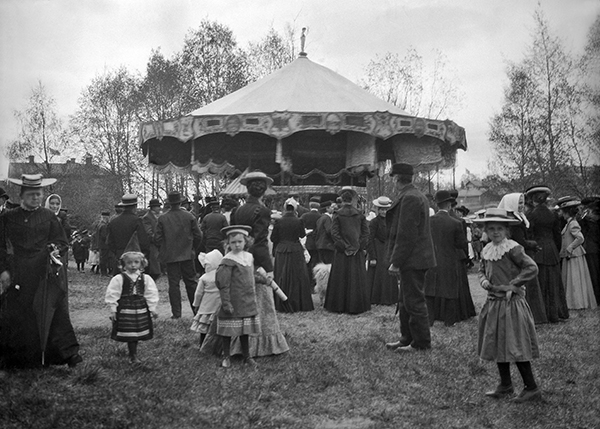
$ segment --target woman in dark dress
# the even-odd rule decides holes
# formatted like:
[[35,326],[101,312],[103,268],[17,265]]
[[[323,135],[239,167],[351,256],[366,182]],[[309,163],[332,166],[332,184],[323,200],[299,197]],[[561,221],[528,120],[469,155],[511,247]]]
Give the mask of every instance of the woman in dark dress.
[[583,246],[586,252],[586,258],[595,296],[598,303],[600,303],[600,226],[599,222],[600,214],[600,199],[592,198],[584,198],[582,201],[585,207],[582,217],[578,220],[585,240]]
[[[504,196],[501,201],[498,207],[513,213],[520,223],[509,227],[510,238],[520,244],[524,249],[526,254],[532,258],[538,250],[538,244],[533,240],[528,239],[528,233],[527,229],[530,225],[529,221],[524,213],[525,206],[524,201],[524,194],[520,193],[512,193]],[[540,286],[537,275],[525,284],[526,293],[525,298],[530,307],[536,324],[548,323],[548,320]]]
[[278,296],[274,299],[278,311],[310,311],[314,309],[312,300],[310,279],[302,245],[299,240],[306,235],[303,221],[296,216],[296,209],[297,203],[292,197],[285,202],[285,211],[281,218],[275,222],[271,236],[275,251],[274,278],[276,282],[287,296],[289,305],[282,303]]
[[527,215],[530,225],[530,238],[536,242],[539,250],[531,256],[539,267],[538,277],[547,318],[550,323],[556,323],[563,319],[568,319],[569,315],[564,287],[561,276],[561,270],[559,252],[562,240],[561,235],[561,225],[558,216],[547,207],[547,199],[550,193],[550,188],[541,185],[529,188],[525,193],[526,197],[533,204],[533,209]]
[[367,288],[365,260],[365,252],[369,236],[369,232],[366,220],[363,214],[359,212],[355,205],[357,194],[351,187],[343,187],[341,193],[342,206],[333,217],[331,234],[334,241],[335,251],[326,293],[324,308],[332,312],[356,314],[370,310],[370,299]]
[[386,223],[385,214],[388,208],[392,206],[392,201],[388,197],[382,196],[372,202],[377,211],[377,216],[369,222],[369,238],[367,248],[367,254],[369,265],[367,274],[369,285],[371,304],[389,305],[396,304],[399,298],[398,283],[396,277],[389,274],[388,270],[390,263],[387,254],[387,247],[388,229]]
[[83,360],[79,355],[79,347],[68,313],[64,285],[60,280],[61,272],[66,268],[60,262],[59,251],[67,246],[67,239],[56,215],[51,210],[41,207],[43,187],[54,183],[56,179],[44,179],[39,175],[23,175],[22,180],[8,179],[21,186],[21,206],[0,215],[0,366],[31,367],[54,364],[74,366]]

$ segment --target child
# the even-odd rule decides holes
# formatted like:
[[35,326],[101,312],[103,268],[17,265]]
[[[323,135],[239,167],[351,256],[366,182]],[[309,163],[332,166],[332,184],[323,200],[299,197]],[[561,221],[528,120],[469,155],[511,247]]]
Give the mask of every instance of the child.
[[216,332],[222,339],[224,358],[222,362],[222,367],[227,368],[231,367],[230,354],[231,337],[239,336],[242,348],[242,353],[246,364],[255,367],[256,363],[249,353],[249,335],[255,335],[260,333],[260,328],[256,298],[254,275],[254,262],[252,254],[246,251],[249,241],[249,234],[251,227],[243,225],[232,225],[221,230],[226,237],[228,253],[224,257],[216,273],[216,285],[219,290],[222,303],[221,309],[218,314]]
[[532,371],[530,361],[539,356],[536,332],[531,310],[525,299],[525,289],[523,285],[536,276],[538,271],[537,265],[524,251],[523,247],[516,242],[507,238],[509,224],[519,223],[517,219],[509,217],[506,209],[487,209],[484,219],[474,220],[485,224],[485,231],[491,240],[482,251],[479,278],[481,286],[488,291],[488,298],[481,311],[479,319],[479,328],[478,351],[480,358],[485,360],[496,361],[500,375],[500,383],[495,391],[487,392],[487,396],[497,398],[505,397],[514,393],[510,372],[510,362],[515,362],[525,385],[524,389],[512,402],[519,403],[542,399],[541,391],[536,384]]
[[586,252],[583,246],[584,238],[579,224],[575,217],[582,202],[572,197],[564,197],[558,200],[559,208],[561,216],[565,219],[566,224],[561,233],[562,237],[562,244],[559,256],[561,257],[562,263],[562,280],[565,287],[567,305],[568,309],[595,309],[597,304],[593,290],[592,282],[587,262],[585,256]]
[[157,318],[156,309],[159,299],[158,291],[154,280],[149,276],[143,273],[143,269],[148,265],[143,253],[137,251],[126,251],[121,258],[121,264],[124,268],[124,272],[115,276],[111,279],[106,291],[105,300],[111,307],[111,314],[110,318],[113,322],[111,337],[114,341],[127,342],[130,362],[138,365],[140,361],[137,356],[137,349],[138,341],[148,340],[153,337],[153,327],[151,317]]
[[200,346],[202,345],[215,314],[221,305],[221,300],[219,290],[216,285],[216,271],[223,258],[222,254],[219,250],[215,249],[207,254],[201,253],[197,256],[200,263],[205,270],[205,273],[199,279],[195,294],[193,306],[198,308],[190,329],[200,333]]
[[75,237],[72,243],[72,248],[73,256],[75,260],[77,267],[77,272],[84,272],[85,261],[87,258],[87,251],[85,247],[85,244],[82,237],[80,233],[76,233]]

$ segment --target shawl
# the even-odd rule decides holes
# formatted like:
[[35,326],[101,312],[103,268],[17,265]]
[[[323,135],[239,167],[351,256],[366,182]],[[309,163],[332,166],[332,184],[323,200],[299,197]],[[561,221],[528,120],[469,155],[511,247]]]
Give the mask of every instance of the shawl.
[[62,198],[57,194],[50,194],[45,201],[44,207],[51,210],[50,207],[50,200],[55,197],[58,198],[59,202],[59,207],[57,211],[55,212],[53,211],[57,216],[62,206]]
[[519,201],[523,193],[511,193],[503,196],[498,206],[498,208],[504,209],[513,213],[517,219],[521,220],[525,225],[526,228],[529,228],[530,224],[525,214],[518,211],[519,205]]

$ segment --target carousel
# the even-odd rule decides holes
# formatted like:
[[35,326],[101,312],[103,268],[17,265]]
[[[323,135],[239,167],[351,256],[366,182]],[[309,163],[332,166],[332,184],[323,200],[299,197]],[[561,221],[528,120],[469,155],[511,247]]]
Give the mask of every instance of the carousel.
[[275,188],[318,187],[322,190],[347,185],[365,187],[367,179],[381,172],[386,163],[402,162],[411,164],[420,172],[454,167],[457,149],[467,150],[465,130],[450,120],[436,120],[416,117],[376,97],[344,77],[310,60],[304,51],[297,59],[275,72],[181,118],[143,123],[140,129],[140,145],[151,166],[158,171],[193,172],[200,175],[222,175],[233,179],[248,169],[261,170],[273,179]]

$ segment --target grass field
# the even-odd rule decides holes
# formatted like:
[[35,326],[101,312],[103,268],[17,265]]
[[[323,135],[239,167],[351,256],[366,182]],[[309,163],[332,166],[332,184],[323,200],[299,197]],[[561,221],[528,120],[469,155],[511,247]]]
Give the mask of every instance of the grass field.
[[[542,357],[533,363],[533,369],[544,395],[543,402],[517,405],[505,400],[490,400],[482,394],[499,383],[494,363],[480,362],[476,354],[477,324],[476,318],[448,328],[437,322],[432,329],[433,350],[402,356],[386,350],[384,343],[398,338],[398,324],[393,307],[376,306],[369,312],[356,316],[332,314],[320,308],[312,312],[280,315],[279,319],[292,351],[284,355],[257,359],[258,368],[255,372],[235,360],[231,370],[220,369],[218,358],[198,354],[198,336],[190,330],[191,310],[181,320],[170,320],[165,278],[160,280],[161,302],[153,340],[140,344],[139,355],[143,362],[139,367],[128,364],[125,345],[109,340],[108,309],[102,304],[107,279],[70,270],[70,303],[71,311],[85,363],[74,369],[59,367],[44,370],[10,371],[0,379],[0,428],[504,428],[600,428],[600,324],[598,310],[572,312],[569,322],[555,325],[537,325]],[[477,309],[481,307],[484,296],[471,274],[472,290]],[[519,391],[522,383],[514,366],[513,381]]]

